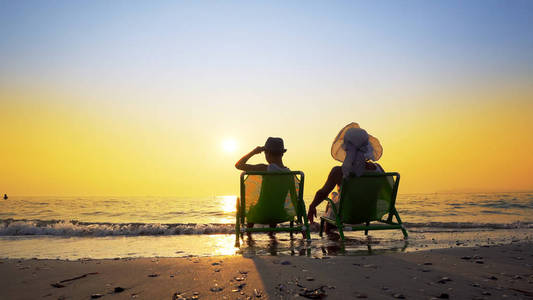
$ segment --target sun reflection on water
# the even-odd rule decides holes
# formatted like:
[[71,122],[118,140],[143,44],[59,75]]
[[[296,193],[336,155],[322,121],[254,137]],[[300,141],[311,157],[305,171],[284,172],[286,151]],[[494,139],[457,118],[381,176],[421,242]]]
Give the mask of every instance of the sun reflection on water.
[[235,236],[233,235],[213,235],[212,237],[214,240],[214,249],[213,254],[216,255],[235,255],[239,248],[235,247]]
[[217,197],[220,202],[220,206],[222,211],[225,213],[237,212],[236,211],[236,202],[237,196],[231,195],[227,196],[219,196]]

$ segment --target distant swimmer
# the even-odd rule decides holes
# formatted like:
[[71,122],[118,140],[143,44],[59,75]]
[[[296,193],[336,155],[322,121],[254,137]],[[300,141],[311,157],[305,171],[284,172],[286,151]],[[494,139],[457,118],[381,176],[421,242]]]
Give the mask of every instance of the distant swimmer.
[[7,194],[4,194],[3,199],[5,200],[9,199],[8,198]]

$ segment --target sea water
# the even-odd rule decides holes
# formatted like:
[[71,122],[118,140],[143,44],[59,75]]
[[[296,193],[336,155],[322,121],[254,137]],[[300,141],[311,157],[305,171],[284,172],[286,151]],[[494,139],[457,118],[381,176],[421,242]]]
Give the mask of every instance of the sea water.
[[[397,207],[410,235],[408,240],[404,240],[400,230],[370,232],[368,237],[361,232],[347,232],[348,241],[343,244],[331,239],[319,237],[315,227],[310,244],[297,234],[278,233],[273,239],[264,234],[253,234],[251,241],[245,237],[236,248],[234,230],[236,196],[197,197],[193,198],[167,197],[94,197],[14,196],[0,202],[0,258],[57,258],[66,259],[164,256],[165,257],[197,255],[201,256],[242,254],[247,255],[321,255],[372,253],[383,251],[409,251],[433,248],[474,246],[507,243],[533,239],[533,193],[464,193],[404,194],[398,196]],[[304,198],[308,206],[312,199],[312,195]],[[319,208],[319,216],[325,207],[323,203]]]

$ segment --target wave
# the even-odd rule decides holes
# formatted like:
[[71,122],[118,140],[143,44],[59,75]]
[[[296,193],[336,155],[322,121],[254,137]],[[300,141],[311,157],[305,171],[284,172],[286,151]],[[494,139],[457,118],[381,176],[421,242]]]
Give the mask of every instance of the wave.
[[[69,237],[74,236],[102,237],[109,236],[142,236],[175,235],[214,234],[234,234],[235,224],[222,224],[218,223],[202,224],[191,223],[185,224],[180,223],[172,224],[144,223],[117,223],[95,222],[81,222],[73,220],[69,221],[63,220],[26,220],[6,219],[0,221],[0,236],[24,236],[41,235]],[[476,229],[487,230],[510,229],[533,229],[533,222],[493,223],[453,222],[428,222],[426,223],[403,223],[407,229],[413,228],[425,228],[431,231],[436,230],[469,230]]]
[[234,224],[168,224],[146,223],[116,223],[94,222],[64,221],[66,220],[20,220],[8,219],[1,221],[0,228],[0,236],[48,235],[55,236],[93,236],[97,237],[108,236],[132,236],[155,235],[205,234],[227,234],[234,233]]
[[489,223],[467,222],[436,222],[414,223],[409,223],[411,222],[404,223],[405,227],[410,228],[423,228],[421,227],[430,228],[453,229],[533,229],[533,222],[522,222],[518,221],[511,223]]

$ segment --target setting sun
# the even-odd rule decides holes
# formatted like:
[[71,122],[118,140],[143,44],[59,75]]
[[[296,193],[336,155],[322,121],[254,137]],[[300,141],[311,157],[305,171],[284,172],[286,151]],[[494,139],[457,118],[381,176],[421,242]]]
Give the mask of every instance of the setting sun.
[[228,153],[232,153],[235,152],[236,148],[237,148],[237,144],[235,140],[233,139],[227,139],[222,142],[222,147],[224,151]]

